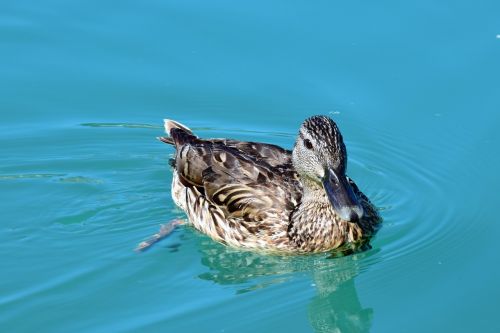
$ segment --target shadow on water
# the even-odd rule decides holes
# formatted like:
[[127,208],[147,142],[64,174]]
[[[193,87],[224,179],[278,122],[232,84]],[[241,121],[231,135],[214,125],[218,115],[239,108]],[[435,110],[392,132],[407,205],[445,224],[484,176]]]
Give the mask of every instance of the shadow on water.
[[368,332],[371,326],[373,314],[373,308],[364,308],[359,299],[356,288],[355,279],[362,269],[362,259],[371,255],[373,251],[358,253],[343,257],[333,258],[326,255],[292,256],[273,256],[235,250],[215,243],[208,239],[201,242],[200,247],[202,264],[208,268],[207,272],[200,274],[199,278],[222,285],[232,285],[237,286],[236,293],[244,293],[278,284],[287,282],[298,275],[304,275],[307,279],[311,279],[311,284],[315,289],[315,294],[309,302],[308,307],[308,319],[315,332]]

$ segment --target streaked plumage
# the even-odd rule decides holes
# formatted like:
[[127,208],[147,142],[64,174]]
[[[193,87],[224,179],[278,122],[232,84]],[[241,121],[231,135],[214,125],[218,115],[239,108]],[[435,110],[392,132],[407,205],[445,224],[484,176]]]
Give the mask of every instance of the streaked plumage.
[[200,139],[182,124],[165,119],[165,128],[168,136],[159,139],[176,147],[176,152],[172,163],[174,170],[172,185],[172,197],[176,204],[185,211],[191,224],[197,229],[219,242],[232,246],[269,252],[292,253],[321,252],[343,247],[355,247],[372,235],[380,219],[374,207],[366,197],[345,174],[347,156],[341,134],[333,121],[329,117],[315,116],[306,120],[302,125],[293,152],[271,144],[222,139]]

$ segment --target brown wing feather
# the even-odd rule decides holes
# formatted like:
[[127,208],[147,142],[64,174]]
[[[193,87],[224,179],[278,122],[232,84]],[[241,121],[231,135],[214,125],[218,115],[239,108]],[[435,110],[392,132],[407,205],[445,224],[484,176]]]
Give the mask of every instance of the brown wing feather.
[[200,140],[190,133],[181,130],[175,129],[174,133],[172,133],[172,137],[158,137],[159,140],[167,144],[180,146],[187,141],[192,143],[199,142],[197,143],[203,142],[207,144],[211,143],[217,146],[222,146],[238,150],[242,154],[254,158],[259,161],[264,162],[273,167],[291,165],[291,151],[282,148],[276,145],[263,143],[241,141],[229,139],[216,139]]
[[[275,168],[263,159],[247,154],[236,148],[226,145],[221,141],[198,141],[179,147],[176,158],[176,169],[184,181],[192,186],[196,186],[210,202],[220,208],[224,213],[226,218],[240,218],[248,222],[258,222],[264,220],[266,215],[286,207],[291,211],[301,197],[295,176],[290,164]],[[277,157],[271,157],[274,162],[279,161]],[[270,150],[260,148],[261,153]]]
[[227,147],[235,148],[247,156],[251,156],[258,160],[266,163],[273,167],[284,165],[291,165],[291,151],[282,148],[276,145],[263,143],[253,142],[249,142],[227,139],[215,139],[210,141],[214,143],[218,143],[222,144]]

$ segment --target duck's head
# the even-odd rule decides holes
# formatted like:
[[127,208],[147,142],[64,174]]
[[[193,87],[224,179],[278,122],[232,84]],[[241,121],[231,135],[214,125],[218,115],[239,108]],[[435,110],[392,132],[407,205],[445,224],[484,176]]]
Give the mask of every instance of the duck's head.
[[352,222],[357,222],[363,215],[363,209],[346,176],[347,156],[346,150],[341,133],[333,120],[325,116],[314,116],[305,120],[301,126],[299,132],[292,154],[292,158],[294,167],[302,179],[306,180],[304,186],[311,183],[323,188],[327,195],[335,212],[344,220]]

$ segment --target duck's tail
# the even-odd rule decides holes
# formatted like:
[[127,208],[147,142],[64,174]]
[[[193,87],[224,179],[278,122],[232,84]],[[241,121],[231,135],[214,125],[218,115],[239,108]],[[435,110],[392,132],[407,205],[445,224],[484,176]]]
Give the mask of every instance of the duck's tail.
[[165,143],[172,145],[178,146],[197,138],[189,128],[182,124],[173,120],[168,119],[164,119],[164,125],[165,131],[169,136],[162,137],[158,137],[159,140]]

